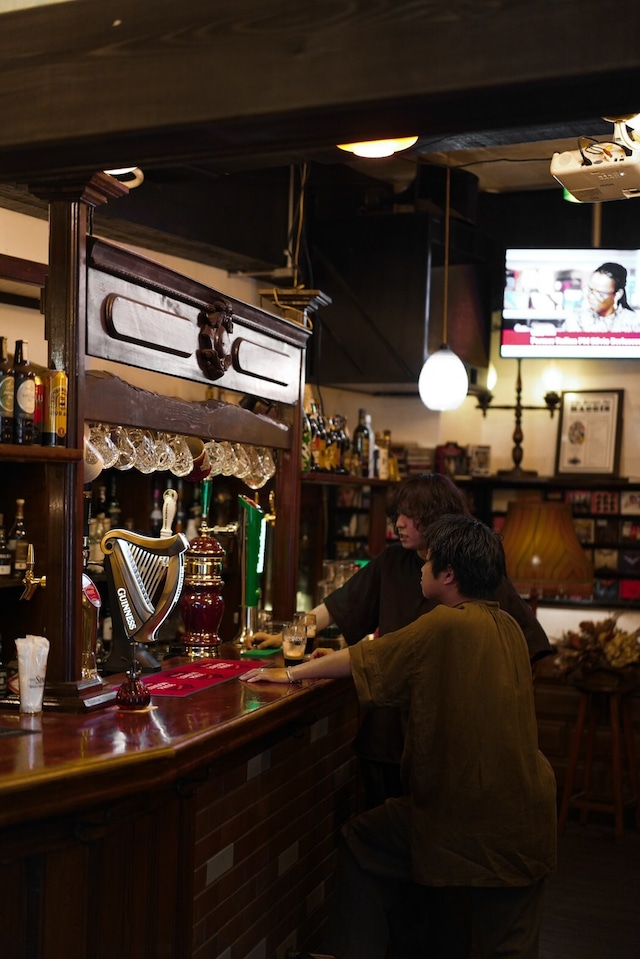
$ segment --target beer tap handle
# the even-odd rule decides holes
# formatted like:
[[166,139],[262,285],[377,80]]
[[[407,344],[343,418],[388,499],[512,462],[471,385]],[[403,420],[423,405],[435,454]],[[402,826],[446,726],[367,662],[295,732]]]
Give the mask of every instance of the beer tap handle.
[[36,577],[34,575],[35,556],[33,544],[28,545],[26,569],[25,575],[22,582],[25,587],[19,599],[29,601],[33,596],[39,586],[45,589],[46,583],[46,576]]
[[177,492],[172,488],[168,488],[164,491],[163,498],[162,525],[160,532],[160,538],[167,538],[173,535],[173,524],[177,509]]

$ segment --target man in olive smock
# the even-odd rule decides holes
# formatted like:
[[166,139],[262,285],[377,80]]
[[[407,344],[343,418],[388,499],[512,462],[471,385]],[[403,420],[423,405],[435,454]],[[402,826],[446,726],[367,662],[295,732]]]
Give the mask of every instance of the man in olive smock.
[[402,770],[407,794],[356,817],[345,829],[330,941],[326,946],[342,959],[384,959],[387,947],[389,911],[411,882],[441,889],[440,951],[434,954],[451,959],[465,955],[465,920],[471,915],[482,956],[537,958],[544,878],[556,867],[555,779],[550,765],[538,750],[530,661],[521,627],[490,598],[504,573],[504,556],[500,536],[469,516],[444,516],[427,529],[428,554],[422,570],[422,592],[439,605],[405,628],[286,670],[270,669],[245,674],[247,680],[291,681],[352,675],[362,707],[399,706],[407,715]]

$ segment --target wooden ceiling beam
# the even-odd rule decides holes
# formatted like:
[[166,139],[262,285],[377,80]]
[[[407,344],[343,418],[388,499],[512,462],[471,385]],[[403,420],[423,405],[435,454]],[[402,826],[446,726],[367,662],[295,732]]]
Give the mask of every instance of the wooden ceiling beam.
[[609,0],[606,18],[606,43],[601,43],[603,20],[601,0],[538,0],[536,4],[485,0],[424,0],[359,0],[347,5],[324,0],[220,0],[213,4],[190,0],[120,0],[78,0],[3,14],[0,18],[0,97],[4,108],[0,133],[0,178],[26,182],[43,174],[86,171],[132,163],[149,166],[208,159],[275,157],[289,163],[344,140],[397,133],[442,134],[636,111],[640,66],[640,8],[623,0]]

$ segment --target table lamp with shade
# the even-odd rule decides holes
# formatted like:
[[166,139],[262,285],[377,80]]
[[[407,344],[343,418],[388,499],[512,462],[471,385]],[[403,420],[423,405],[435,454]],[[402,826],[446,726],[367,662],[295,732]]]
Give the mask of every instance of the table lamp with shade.
[[573,524],[571,507],[567,503],[539,501],[509,502],[502,534],[507,566],[507,574],[520,594],[528,597],[533,608],[541,598],[593,598],[594,574],[593,564],[577,538]]

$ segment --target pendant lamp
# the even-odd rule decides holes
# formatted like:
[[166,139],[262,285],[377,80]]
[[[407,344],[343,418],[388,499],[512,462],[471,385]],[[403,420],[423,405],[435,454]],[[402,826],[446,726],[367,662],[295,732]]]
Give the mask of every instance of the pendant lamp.
[[427,408],[436,411],[455,410],[461,406],[468,392],[468,376],[466,368],[461,360],[450,348],[447,343],[449,268],[450,197],[450,168],[447,166],[446,177],[445,223],[443,295],[443,343],[438,350],[429,356],[423,366],[418,379],[418,389],[421,400]]

